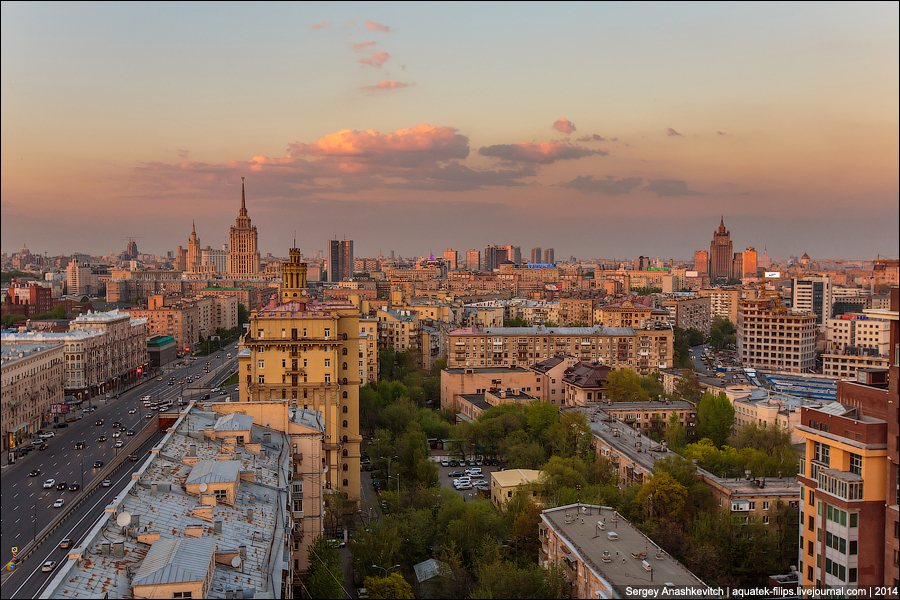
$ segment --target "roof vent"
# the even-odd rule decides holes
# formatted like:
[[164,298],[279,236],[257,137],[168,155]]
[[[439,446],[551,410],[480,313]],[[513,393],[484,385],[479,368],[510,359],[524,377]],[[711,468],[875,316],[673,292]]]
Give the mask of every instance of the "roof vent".
[[254,510],[252,508],[248,508],[250,509],[247,509],[247,520],[251,522],[253,521],[254,514]]
[[107,556],[110,554],[110,550],[111,544],[108,542],[102,542],[101,547],[101,553],[103,556]]
[[240,545],[239,548],[239,552],[240,556],[242,559],[246,559],[247,555],[247,549],[246,545]]
[[140,515],[138,514],[132,514],[131,521],[131,525],[135,526],[139,526],[140,524]]
[[114,551],[114,555],[120,557],[124,556],[124,541],[116,541],[113,546]]
[[191,457],[196,457],[197,455],[197,448],[196,444],[190,444],[188,451],[188,456]]
[[271,433],[269,432],[264,432],[263,437],[263,442],[267,444],[271,443]]
[[221,533],[222,529],[222,521],[220,520],[215,520],[214,523],[214,533]]

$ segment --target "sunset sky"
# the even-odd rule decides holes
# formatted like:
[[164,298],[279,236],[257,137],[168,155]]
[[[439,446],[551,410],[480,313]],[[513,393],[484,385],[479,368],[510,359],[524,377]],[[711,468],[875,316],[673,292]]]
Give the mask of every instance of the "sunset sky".
[[193,219],[203,246],[222,247],[239,209],[241,176],[246,177],[248,212],[259,230],[259,251],[285,256],[294,236],[305,254],[324,248],[331,237],[353,239],[358,257],[394,251],[405,256],[498,244],[555,247],[557,258],[661,256],[692,260],[693,250],[706,249],[723,214],[736,251],[752,245],[778,259],[807,252],[814,258],[897,256],[900,239],[898,199],[899,4],[692,4],[520,3],[96,4],[2,3],[2,251],[15,253],[24,243],[33,253],[120,253],[133,235],[141,252],[161,253],[187,243]]

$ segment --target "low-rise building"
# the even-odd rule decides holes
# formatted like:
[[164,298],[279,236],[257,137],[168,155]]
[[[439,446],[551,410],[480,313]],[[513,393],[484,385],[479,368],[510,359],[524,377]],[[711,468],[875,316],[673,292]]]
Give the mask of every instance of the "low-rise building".
[[488,367],[486,368],[448,368],[441,371],[441,408],[460,412],[460,396],[466,394],[483,394],[490,391],[517,389],[537,398],[542,398],[543,389],[545,385],[545,376],[522,367],[510,368]]
[[0,348],[0,360],[2,364],[2,407],[0,423],[2,430],[2,450],[7,451],[27,441],[51,419],[51,406],[64,404],[65,347],[61,344],[3,344]]
[[562,566],[573,588],[573,596],[580,599],[633,597],[634,593],[628,591],[639,586],[664,586],[682,594],[684,589],[706,590],[706,584],[632,525],[614,509],[602,506],[578,504],[549,509],[542,512],[539,527],[540,548],[538,562],[545,568],[553,564]]
[[559,355],[533,364],[530,368],[533,372],[540,374],[543,378],[540,393],[536,394],[543,401],[556,405],[562,405],[565,397],[565,385],[562,380],[567,370],[578,362],[574,357],[566,355]]
[[460,394],[457,398],[457,422],[467,421],[471,422],[476,420],[485,411],[494,406],[509,403],[530,403],[538,400],[534,396],[517,389],[502,389],[473,394]]
[[606,399],[605,393],[606,389],[606,378],[613,369],[598,363],[581,361],[567,368],[562,379],[564,391],[563,405],[571,407],[578,406],[585,406],[589,403],[599,402]]
[[497,509],[503,510],[508,502],[517,492],[521,491],[531,498],[538,506],[543,505],[543,500],[537,488],[543,474],[541,470],[527,469],[510,469],[503,471],[496,471],[491,473],[491,500]]

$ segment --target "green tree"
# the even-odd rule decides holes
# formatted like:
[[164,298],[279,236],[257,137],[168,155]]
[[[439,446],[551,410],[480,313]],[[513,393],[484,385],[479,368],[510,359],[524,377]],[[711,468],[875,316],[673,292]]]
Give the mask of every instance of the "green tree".
[[311,544],[308,551],[309,569],[304,578],[307,590],[312,598],[338,598],[343,596],[343,572],[341,566],[341,557],[337,548],[323,536],[319,536]]
[[511,319],[504,319],[504,327],[527,327],[528,323],[523,319],[518,317]]
[[665,431],[665,437],[668,447],[677,453],[687,444],[687,433],[678,416],[678,414],[673,411],[670,416]]
[[735,409],[724,392],[717,395],[707,391],[701,398],[698,405],[697,428],[697,435],[702,438],[709,438],[718,447],[724,446],[729,438],[733,429],[735,414]]
[[665,396],[665,391],[661,381],[660,380],[659,371],[654,371],[648,376],[639,377],[639,383],[642,389],[646,391],[650,399],[656,400],[661,396]]
[[53,308],[50,312],[51,318],[56,319],[62,319],[66,318],[66,313],[64,304],[59,304]]
[[411,586],[400,574],[395,572],[385,577],[366,577],[364,581],[364,586],[369,598],[386,600],[395,599],[415,599]]
[[647,507],[648,513],[651,518],[658,516],[670,521],[676,521],[680,519],[685,506],[688,494],[687,488],[667,473],[662,472],[656,474],[647,482],[642,485],[635,499],[637,503]]
[[607,397],[612,400],[618,402],[636,402],[649,400],[648,394],[641,386],[639,377],[629,369],[624,368],[611,371],[607,376],[605,383]]
[[676,396],[690,402],[696,403],[701,399],[702,391],[697,375],[689,368],[682,369],[682,376],[676,381],[675,392]]
[[249,322],[249,312],[247,308],[242,303],[238,303],[238,327],[241,332],[243,329],[243,325]]
[[670,454],[664,458],[656,461],[653,467],[653,475],[665,473],[669,475],[688,490],[697,481],[696,468],[691,461],[682,456]]

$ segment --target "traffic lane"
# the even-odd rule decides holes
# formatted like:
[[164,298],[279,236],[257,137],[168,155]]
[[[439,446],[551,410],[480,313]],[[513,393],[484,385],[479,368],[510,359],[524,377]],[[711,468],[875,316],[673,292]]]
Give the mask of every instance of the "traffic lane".
[[[19,565],[0,591],[0,597],[36,597],[53,577],[67,559],[68,551],[59,548],[60,542],[67,537],[73,540],[73,548],[79,546],[84,537],[93,526],[113,497],[122,492],[131,479],[131,475],[141,467],[149,449],[159,442],[165,433],[162,430],[145,442],[140,449],[142,460],[130,464],[132,468],[126,468],[112,479],[112,486],[108,488],[99,488],[94,492],[95,498],[90,499],[71,513],[65,524],[50,535],[40,549]],[[41,573],[40,568],[46,560],[57,560],[57,565],[52,573]],[[12,595],[6,593],[10,589]]]

